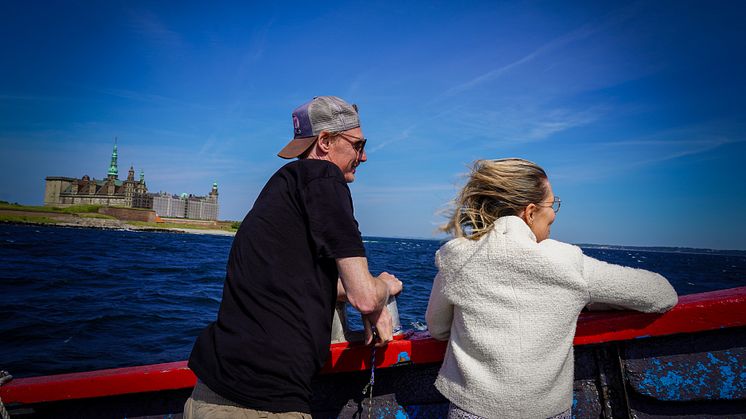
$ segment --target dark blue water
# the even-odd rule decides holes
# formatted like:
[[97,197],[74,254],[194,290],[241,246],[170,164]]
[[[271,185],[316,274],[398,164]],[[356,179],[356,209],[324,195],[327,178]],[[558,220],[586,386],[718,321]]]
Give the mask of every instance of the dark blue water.
[[[220,301],[227,257],[233,237],[6,225],[0,224],[0,369],[7,369],[16,377],[51,374],[185,360],[188,356],[195,337],[208,322],[214,320]],[[657,271],[669,278],[680,295],[746,285],[746,252],[667,248],[631,248],[584,246],[584,251],[591,256],[610,262]],[[366,238],[370,267],[374,273],[386,270],[398,276],[405,284],[405,291],[398,299],[402,325],[409,328],[413,322],[424,322],[424,315],[435,270],[432,257],[440,245],[439,241],[383,238]],[[359,328],[359,316],[350,321]]]

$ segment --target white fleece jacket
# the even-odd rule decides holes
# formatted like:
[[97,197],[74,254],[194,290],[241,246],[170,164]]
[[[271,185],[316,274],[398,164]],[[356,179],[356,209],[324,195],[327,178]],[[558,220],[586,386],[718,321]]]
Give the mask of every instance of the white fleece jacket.
[[436,252],[436,264],[439,270],[433,285],[426,316],[431,335],[436,339],[449,340],[446,354],[435,385],[444,396],[464,410],[488,418],[547,418],[571,408],[574,365],[573,342],[578,314],[589,303],[603,303],[646,312],[663,312],[677,304],[677,294],[665,278],[653,272],[609,264],[584,255],[579,247],[552,240],[537,243],[534,235],[522,219],[516,216],[500,217],[491,232],[477,241],[460,238],[449,241]]

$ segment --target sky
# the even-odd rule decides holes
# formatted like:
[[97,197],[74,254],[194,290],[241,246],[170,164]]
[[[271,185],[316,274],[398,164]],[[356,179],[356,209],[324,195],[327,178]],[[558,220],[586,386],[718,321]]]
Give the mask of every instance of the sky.
[[552,238],[572,243],[729,249],[746,249],[746,188],[743,177],[746,160],[746,3],[738,1],[546,2],[445,2],[429,1],[261,2],[13,1],[0,2],[0,200],[41,206],[46,176],[105,178],[115,137],[118,143],[120,179],[132,164],[138,174],[143,169],[149,191],[206,195],[215,181],[219,186],[220,219],[241,220],[270,176],[286,162],[275,155],[292,136],[291,110],[318,95],[337,95],[359,106],[368,157],[350,186],[361,231],[365,236],[441,238],[437,230],[474,160],[522,156],[543,166],[562,205],[552,229]]

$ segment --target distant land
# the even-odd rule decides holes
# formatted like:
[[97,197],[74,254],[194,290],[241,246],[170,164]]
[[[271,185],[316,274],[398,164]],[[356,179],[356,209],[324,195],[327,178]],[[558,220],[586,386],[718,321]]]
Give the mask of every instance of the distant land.
[[[105,229],[143,231],[156,231],[198,234],[228,235],[234,236],[240,225],[240,221],[211,221],[184,219],[174,219],[166,218],[161,222],[148,222],[127,220],[100,213],[107,208],[118,208],[93,205],[81,205],[62,208],[56,207],[23,205],[0,200],[0,223],[40,225],[50,225],[62,227],[92,228]],[[572,243],[582,248],[591,249],[605,249],[671,253],[708,254],[743,256],[746,252],[742,250],[714,249],[665,246],[639,246],[585,243]],[[401,239],[433,241],[445,243],[449,238],[396,237],[364,236],[365,241],[380,239]]]
[[[117,214],[118,207],[108,207],[96,205],[79,205],[66,207],[32,206],[0,201],[0,223],[43,225],[51,225],[63,227],[93,228],[104,229],[161,231],[200,234],[234,235],[240,225],[239,221],[213,221],[182,219],[159,218],[156,222],[135,221],[108,214]],[[126,208],[127,212],[134,209]]]

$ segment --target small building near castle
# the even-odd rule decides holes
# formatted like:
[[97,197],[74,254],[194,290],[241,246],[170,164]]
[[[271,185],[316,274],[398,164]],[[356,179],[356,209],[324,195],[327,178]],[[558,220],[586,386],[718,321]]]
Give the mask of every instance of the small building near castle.
[[152,195],[152,208],[159,216],[164,217],[196,219],[201,220],[217,220],[218,216],[218,187],[217,183],[213,183],[211,192],[206,196],[197,196],[190,194],[172,195],[166,192],[162,192]]
[[63,207],[88,204],[115,207],[152,209],[160,216],[165,217],[184,218],[202,220],[217,220],[218,214],[218,194],[217,183],[214,183],[211,192],[206,196],[199,196],[183,194],[181,197],[162,192],[155,194],[148,193],[143,171],[140,171],[139,179],[135,180],[134,166],[129,168],[127,179],[122,181],[118,179],[118,161],[117,145],[115,141],[108,172],[106,178],[98,180],[85,175],[81,178],[61,177],[51,176],[45,178],[46,183],[44,201],[45,206]]

